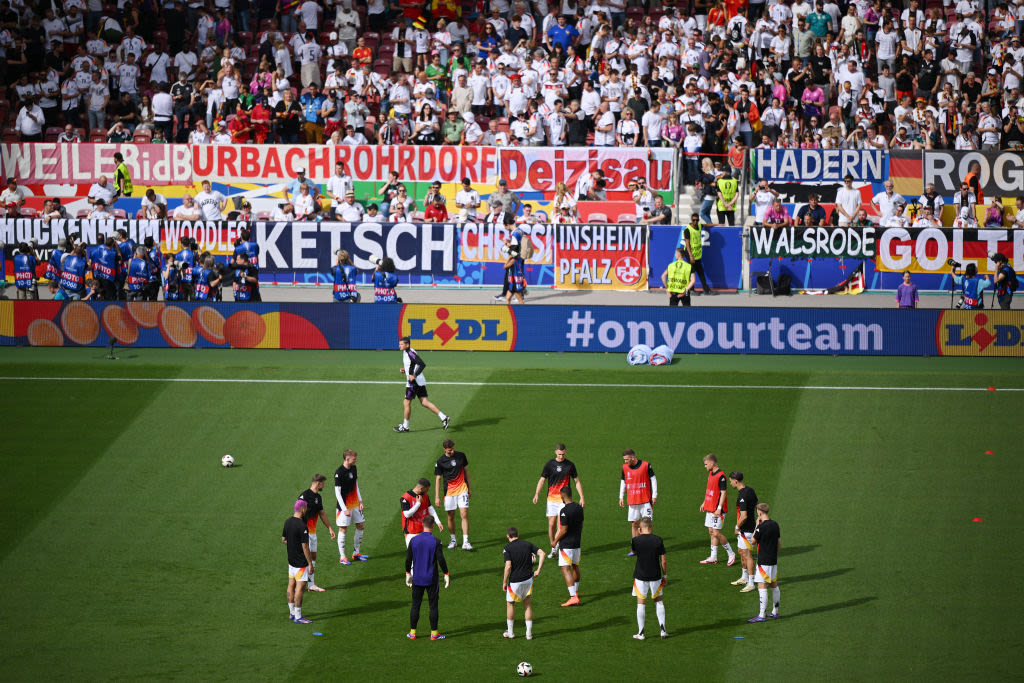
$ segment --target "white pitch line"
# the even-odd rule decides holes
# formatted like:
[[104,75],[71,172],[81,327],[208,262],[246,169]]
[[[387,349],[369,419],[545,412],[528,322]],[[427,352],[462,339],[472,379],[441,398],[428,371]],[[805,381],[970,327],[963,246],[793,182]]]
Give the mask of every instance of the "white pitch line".
[[[536,387],[577,388],[673,389],[772,390],[857,391],[988,392],[988,387],[915,387],[816,385],[733,385],[711,384],[627,384],[605,383],[489,382],[442,382],[430,382],[430,386],[509,387],[525,388]],[[97,377],[56,377],[0,376],[0,381],[81,381],[205,383],[279,384],[343,385],[400,385],[402,381],[378,380],[273,379],[241,378],[179,378]],[[1011,387],[996,389],[1003,392],[1024,392],[1024,388]]]

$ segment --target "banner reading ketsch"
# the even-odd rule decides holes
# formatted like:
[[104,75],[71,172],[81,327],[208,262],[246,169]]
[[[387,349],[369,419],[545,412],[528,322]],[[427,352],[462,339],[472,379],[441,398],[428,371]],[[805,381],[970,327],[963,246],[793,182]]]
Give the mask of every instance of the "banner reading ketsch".
[[188,145],[164,144],[39,143],[17,143],[13,144],[0,144],[0,173],[4,178],[14,176],[23,185],[66,184],[92,184],[105,174],[112,183],[116,163],[112,157],[115,152],[121,152],[136,187],[151,185],[161,186],[193,183],[192,156]]
[[80,219],[55,219],[48,221],[41,219],[0,219],[0,241],[9,244],[15,244],[36,240],[38,248],[46,250],[56,247],[60,240],[77,234],[80,239],[90,246],[96,244],[100,235],[110,236],[120,229],[126,230],[129,237],[139,243],[143,242],[146,237],[160,238],[161,221],[155,220],[114,219],[108,220]]
[[830,257],[872,259],[875,255],[875,241],[880,228],[818,227],[794,227],[788,228],[752,227],[750,231],[750,258],[781,257],[815,258]]
[[944,228],[891,228],[879,231],[877,249],[876,270],[886,272],[947,273],[951,270],[947,262],[949,258],[961,263],[963,268],[969,263],[976,263],[979,273],[994,274],[995,267],[989,256],[997,251],[1006,255],[1015,270],[1020,270],[1024,265],[1024,232],[1002,229],[987,229],[972,230]]
[[647,290],[648,286],[648,260],[647,256],[649,229],[647,225],[557,225],[556,229],[555,250],[555,287],[561,289]]
[[979,173],[981,188],[986,198],[1009,195],[1014,196],[1020,194],[1024,188],[1024,155],[1019,151],[971,151],[929,150],[923,152],[922,168],[923,172],[922,187],[933,182],[939,195],[950,195],[960,190],[960,182],[971,172]]

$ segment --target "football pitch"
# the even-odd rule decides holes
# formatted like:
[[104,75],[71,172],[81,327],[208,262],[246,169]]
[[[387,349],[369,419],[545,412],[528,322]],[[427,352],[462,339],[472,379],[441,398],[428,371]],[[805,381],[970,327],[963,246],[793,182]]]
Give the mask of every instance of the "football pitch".
[[[672,366],[629,368],[621,355],[424,352],[430,398],[454,419],[446,433],[435,416],[414,405],[409,434],[396,434],[403,391],[399,351],[361,352],[119,350],[120,360],[108,362],[105,349],[0,349],[0,386],[5,397],[0,575],[5,593],[1,633],[5,679],[395,680],[401,677],[472,681],[513,678],[518,661],[531,661],[535,676],[581,680],[873,680],[1010,678],[1017,670],[1020,553],[1014,540],[1023,517],[1013,495],[1019,478],[1020,402],[1024,395],[1024,365],[1013,359],[678,356]],[[440,599],[442,641],[407,641],[409,592],[404,583],[399,496],[432,470],[446,436],[468,455],[472,492],[469,535],[475,551],[446,550],[453,582]],[[535,639],[526,642],[520,606],[513,641],[505,641],[501,550],[507,525],[518,525],[523,538],[548,547],[543,504],[530,503],[540,473],[557,442],[565,442],[582,480],[586,500],[579,607],[560,608],[569,595],[554,560],[547,563],[534,585]],[[739,566],[699,566],[709,549],[700,506],[707,477],[700,459],[713,451],[725,471],[742,470],[781,527],[781,620],[748,625],[758,608],[758,594],[738,592]],[[359,451],[359,482],[366,508],[365,563],[339,566],[337,545],[321,527],[317,582],[328,591],[307,594],[303,608],[311,626],[288,622],[282,525],[315,471],[329,476],[323,499],[333,521],[333,474],[346,447]],[[653,607],[647,611],[647,641],[637,642],[628,523],[617,502],[624,447],[652,463],[660,488],[653,524],[668,548],[667,618],[671,639],[659,640]],[[735,490],[730,489],[726,532],[733,544]],[[236,468],[219,466],[225,453],[234,455]],[[419,633],[429,632],[425,604]]]

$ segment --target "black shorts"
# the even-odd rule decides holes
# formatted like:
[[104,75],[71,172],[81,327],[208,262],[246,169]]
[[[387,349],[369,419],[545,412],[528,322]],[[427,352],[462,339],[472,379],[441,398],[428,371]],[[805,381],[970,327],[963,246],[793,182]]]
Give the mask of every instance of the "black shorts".
[[687,307],[691,306],[690,294],[670,293],[669,305],[675,307],[680,305]]
[[414,383],[407,385],[405,393],[405,400],[412,400],[414,397],[422,399],[427,397],[427,389],[425,385],[421,385]]

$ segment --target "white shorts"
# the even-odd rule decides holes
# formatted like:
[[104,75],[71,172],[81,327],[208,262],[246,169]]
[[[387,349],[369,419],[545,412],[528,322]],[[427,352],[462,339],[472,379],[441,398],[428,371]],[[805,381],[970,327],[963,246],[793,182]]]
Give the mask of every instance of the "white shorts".
[[564,506],[564,503],[560,501],[547,501],[546,506],[546,517],[558,517],[561,511]]
[[754,580],[758,583],[770,584],[776,580],[777,576],[777,565],[761,565],[756,565]]
[[417,535],[418,534],[405,534],[405,543],[407,547],[409,546],[411,541],[413,537]]
[[463,493],[456,496],[445,496],[444,501],[444,509],[447,511],[453,511],[457,508],[469,508],[469,493]]
[[737,534],[737,546],[738,550],[754,551],[756,547],[753,538],[753,532],[747,532],[739,531]]
[[363,511],[358,508],[349,509],[347,515],[340,510],[336,510],[336,525],[340,527],[346,527],[353,523],[357,524],[364,523],[365,520]]
[[643,517],[651,517],[653,520],[653,508],[651,503],[643,503],[645,504],[633,505],[628,505],[628,522],[638,522]]
[[308,567],[303,567],[299,568],[289,565],[289,578],[293,579],[297,582],[308,582]]
[[307,536],[309,540],[308,544],[310,552],[313,553],[317,552],[317,535],[312,533]]
[[720,530],[723,528],[724,520],[724,515],[719,515],[717,516],[713,513],[707,512],[705,519],[705,526],[713,529]]
[[581,552],[579,548],[570,549],[558,548],[559,566],[570,566],[579,564]]
[[650,597],[655,599],[661,597],[664,585],[661,580],[653,581],[645,581],[634,579],[632,593],[635,597]]
[[532,594],[533,579],[531,578],[525,581],[516,583],[510,583],[506,591],[506,602],[511,603],[520,602]]

